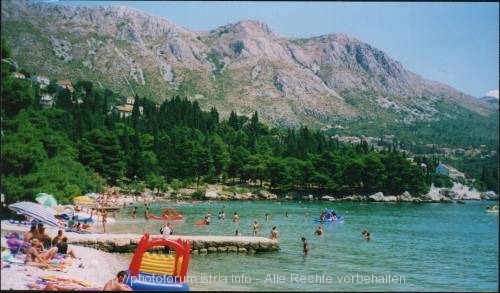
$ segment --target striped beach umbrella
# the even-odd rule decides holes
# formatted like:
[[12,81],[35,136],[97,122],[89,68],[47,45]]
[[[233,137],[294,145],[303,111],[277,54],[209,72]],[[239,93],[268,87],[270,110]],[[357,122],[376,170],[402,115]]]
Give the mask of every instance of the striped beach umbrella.
[[44,206],[33,202],[23,201],[25,202],[20,202],[8,205],[8,208],[21,214],[31,217],[44,223],[50,226],[59,227],[59,221],[55,218],[53,209]]
[[35,195],[35,200],[39,203],[47,207],[53,207],[58,205],[57,201],[54,197],[53,195],[45,193],[39,193]]

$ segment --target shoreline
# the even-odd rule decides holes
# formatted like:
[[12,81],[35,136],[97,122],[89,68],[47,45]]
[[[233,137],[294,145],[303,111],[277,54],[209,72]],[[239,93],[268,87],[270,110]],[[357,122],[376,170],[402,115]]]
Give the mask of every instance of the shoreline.
[[270,190],[264,189],[252,190],[251,186],[239,187],[233,187],[234,191],[227,190],[228,186],[221,184],[210,184],[200,187],[205,193],[201,196],[194,197],[192,196],[197,190],[193,188],[183,188],[175,192],[170,190],[161,194],[152,195],[151,191],[135,198],[135,200],[129,200],[135,196],[122,194],[123,200],[119,200],[122,206],[135,206],[140,203],[160,201],[174,202],[176,204],[184,204],[210,200],[231,201],[243,201],[254,200],[261,201],[303,200],[314,201],[318,200],[327,201],[335,201],[339,202],[346,201],[373,202],[403,202],[426,203],[447,202],[473,200],[487,200],[498,201],[499,195],[492,191],[480,192],[475,189],[462,184],[455,182],[453,186],[449,188],[432,186],[427,194],[419,195],[415,196],[406,191],[400,194],[394,195],[385,195],[381,192],[377,192],[366,194],[352,194],[336,195],[326,192],[319,192],[315,190],[302,190],[282,191],[277,194]]

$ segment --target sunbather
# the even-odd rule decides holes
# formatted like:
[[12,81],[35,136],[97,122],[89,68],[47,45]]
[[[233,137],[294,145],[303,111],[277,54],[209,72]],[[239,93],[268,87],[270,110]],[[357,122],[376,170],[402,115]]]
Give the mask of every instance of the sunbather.
[[28,251],[28,252],[26,256],[26,261],[28,262],[32,262],[42,264],[48,264],[51,259],[55,256],[59,248],[55,247],[54,247],[48,250],[44,250],[42,245],[40,241],[36,238],[31,241],[32,246]]

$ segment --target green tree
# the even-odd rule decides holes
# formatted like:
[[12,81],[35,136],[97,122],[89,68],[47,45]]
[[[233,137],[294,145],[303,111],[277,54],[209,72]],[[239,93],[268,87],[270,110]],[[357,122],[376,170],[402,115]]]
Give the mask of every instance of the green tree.
[[34,104],[35,98],[33,89],[30,87],[30,83],[27,81],[8,76],[2,83],[0,102],[2,106],[2,110],[9,116],[13,116],[17,114],[20,110],[28,107]]

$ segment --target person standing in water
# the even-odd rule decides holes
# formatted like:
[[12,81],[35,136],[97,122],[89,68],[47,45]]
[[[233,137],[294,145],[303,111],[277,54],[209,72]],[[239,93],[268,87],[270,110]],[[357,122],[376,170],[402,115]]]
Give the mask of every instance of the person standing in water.
[[233,222],[239,222],[240,218],[238,214],[236,213],[238,212],[234,212],[234,213],[232,218]]
[[161,233],[164,240],[168,239],[173,232],[171,228],[171,226],[169,222],[166,222],[164,226],[160,229],[160,233]]
[[303,245],[303,250],[304,256],[307,256],[308,255],[309,247],[308,243],[305,237],[302,237]]
[[259,225],[257,220],[255,220],[253,226],[252,225],[253,231],[253,236],[256,236],[258,233],[258,231],[260,227],[260,225]]
[[271,240],[277,240],[278,238],[278,232],[276,228],[276,226],[274,226],[271,231]]

